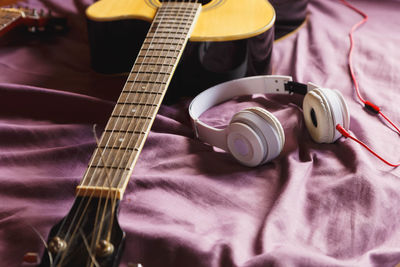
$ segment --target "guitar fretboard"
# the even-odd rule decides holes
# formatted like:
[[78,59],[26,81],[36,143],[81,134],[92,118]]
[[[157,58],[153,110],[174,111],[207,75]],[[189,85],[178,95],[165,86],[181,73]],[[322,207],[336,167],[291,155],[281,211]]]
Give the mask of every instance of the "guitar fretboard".
[[21,13],[20,12],[7,9],[0,8],[0,36],[3,31],[6,31],[6,28],[10,27],[13,23],[17,22],[18,19],[22,17]]
[[201,8],[201,4],[193,3],[176,3],[163,3],[157,12],[134,65],[124,87],[91,160],[83,179],[77,189],[77,195],[86,196],[116,197],[121,199],[134,167],[162,101],[173,74],[192,30]]

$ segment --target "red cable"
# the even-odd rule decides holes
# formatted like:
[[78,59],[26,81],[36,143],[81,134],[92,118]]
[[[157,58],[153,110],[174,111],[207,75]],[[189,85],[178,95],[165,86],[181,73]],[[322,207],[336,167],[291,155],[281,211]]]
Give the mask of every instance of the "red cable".
[[354,84],[358,98],[365,104],[366,100],[361,96],[359,88],[358,82],[356,79],[352,63],[352,54],[354,46],[354,44],[353,33],[362,25],[367,22],[368,18],[368,15],[367,15],[363,12],[355,7],[351,5],[345,0],[341,0],[343,4],[360,14],[363,18],[362,20],[352,26],[352,27],[349,34],[350,42],[350,48],[348,57],[349,67],[350,74]]
[[350,74],[358,97],[363,104],[364,104],[366,108],[374,112],[374,113],[379,114],[396,129],[399,134],[400,134],[400,128],[393,123],[386,115],[384,115],[378,106],[364,99],[361,95],[358,82],[355,76],[355,75],[352,63],[352,55],[354,46],[354,42],[353,33],[362,25],[367,22],[369,16],[362,11],[352,5],[345,0],[341,0],[342,3],[351,9],[355,11],[360,14],[363,18],[362,20],[352,26],[352,27],[349,34],[350,42],[350,48],[348,57],[349,67]]
[[[354,42],[353,33],[362,25],[368,21],[368,15],[363,12],[347,2],[346,0],[341,0],[342,3],[351,9],[355,11],[360,14],[363,18],[362,20],[352,26],[349,34],[350,42],[350,48],[348,58],[348,62],[350,74],[358,97],[363,104],[364,104],[366,108],[375,113],[380,115],[396,129],[399,134],[400,132],[400,128],[395,125],[385,114],[383,114],[379,106],[376,105],[371,102],[366,100],[362,97],[359,89],[359,85],[354,72],[352,62],[352,55],[354,46]],[[388,165],[392,167],[396,167],[400,166],[400,164],[394,164],[387,161],[380,156],[364,143],[353,136],[340,125],[338,124],[336,128],[344,137],[349,138],[355,141],[361,145],[365,148],[371,153],[383,162]]]
[[344,137],[349,138],[355,141],[361,145],[365,148],[371,153],[382,161],[388,165],[392,167],[396,167],[400,166],[400,163],[396,164],[391,163],[384,159],[380,156],[364,143],[356,138],[354,137],[339,124],[336,127],[336,128]]

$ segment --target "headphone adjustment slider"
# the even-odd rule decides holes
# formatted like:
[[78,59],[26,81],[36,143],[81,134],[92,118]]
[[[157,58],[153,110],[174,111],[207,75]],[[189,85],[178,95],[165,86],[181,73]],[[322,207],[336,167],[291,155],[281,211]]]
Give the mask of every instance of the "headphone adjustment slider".
[[293,94],[293,93],[297,94],[306,95],[308,91],[307,85],[306,84],[290,81],[289,81],[284,85],[285,87],[285,91],[289,91],[289,94]]

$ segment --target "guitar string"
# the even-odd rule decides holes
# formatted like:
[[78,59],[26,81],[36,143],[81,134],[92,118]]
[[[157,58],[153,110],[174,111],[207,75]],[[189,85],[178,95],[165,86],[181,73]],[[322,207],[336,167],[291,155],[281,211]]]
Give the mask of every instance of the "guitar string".
[[87,239],[81,228],[79,228],[79,232],[82,237],[82,239],[84,243],[85,247],[89,254],[90,260],[91,258],[92,265],[93,263],[96,267],[100,267],[100,266],[96,259],[93,255],[90,250],[89,243],[88,245]]
[[[114,195],[114,202],[115,204],[116,196],[116,195]],[[98,233],[101,233],[101,230],[99,230]],[[93,238],[92,240],[94,240]],[[153,37],[153,39],[154,39],[154,38]],[[122,110],[121,109],[121,111],[122,111]],[[116,121],[116,123],[117,123],[117,122]],[[110,192],[110,191],[109,190],[109,192]],[[109,196],[108,197],[109,199]],[[115,205],[114,206],[115,208]],[[103,212],[103,214],[104,214],[104,213]],[[112,218],[113,218],[113,217],[112,216]],[[72,238],[71,237],[71,239],[72,239]]]
[[[154,68],[150,72],[149,80],[146,86],[147,91],[153,93],[145,99],[146,101],[146,106],[151,106],[148,104],[154,103],[157,97],[158,93],[161,93],[160,90],[162,88],[165,94],[165,86],[155,86],[154,82],[158,80],[162,77],[163,83],[165,79],[161,73],[161,71],[155,71]],[[159,62],[162,56],[163,52],[168,52],[166,53],[172,52],[176,53],[176,49],[171,50],[171,45],[168,45],[168,41],[169,39],[173,40],[173,37],[167,36],[162,47],[155,64],[156,66],[160,64],[163,65],[167,61]],[[146,109],[142,109],[139,117],[150,117],[149,115],[152,113],[156,113],[155,111],[151,111],[146,114]],[[135,139],[132,135],[127,144],[135,143],[133,147],[138,147],[139,139]],[[115,176],[119,177],[118,172],[123,172],[123,164],[121,160],[115,172]],[[187,6],[186,10],[183,10],[183,14],[187,14],[187,10],[190,10],[189,5],[180,5],[177,12],[178,14],[182,12],[182,7]],[[147,119],[142,128],[147,128],[152,125],[147,125],[150,123]],[[109,236],[112,227],[113,221],[109,225],[109,229],[108,234]],[[133,122],[134,121],[130,119],[129,126],[130,130]],[[122,157],[123,159],[128,151],[129,154],[128,149],[125,150]],[[121,179],[116,188],[120,188],[120,183],[125,181]],[[134,130],[135,133],[140,124],[136,124]],[[151,76],[156,76],[155,80],[151,81]],[[162,15],[159,24],[162,24],[162,18],[165,15]],[[171,15],[167,15],[167,19],[172,18]],[[163,12],[168,12],[168,9],[160,11]],[[129,98],[131,93],[129,91],[127,98]],[[153,34],[157,34],[158,28],[156,30]],[[187,33],[184,37],[179,37],[185,39],[187,35]],[[134,85],[131,85],[130,89],[133,89]],[[112,166],[117,159],[115,157]],[[126,139],[126,136],[123,136],[122,139]],[[182,22],[184,17],[181,15]],[[103,222],[104,218],[102,218],[101,225]],[[143,129],[139,131],[143,133]],[[178,63],[176,61],[174,65]],[[172,76],[172,73],[168,74]],[[149,85],[151,90],[149,90]],[[167,49],[165,49],[166,47],[167,45]],[[121,148],[120,146],[119,152]],[[176,18],[176,13],[175,16]],[[184,44],[179,44],[182,45]]]
[[[64,239],[67,244],[67,247],[63,253],[62,254],[64,254],[63,258],[67,254],[69,246],[69,242],[67,242],[68,238],[71,240],[73,240],[74,233],[72,234],[70,239],[68,236],[71,230],[72,225],[73,226],[78,214],[81,214],[75,228],[74,232],[76,231],[79,226],[80,228],[80,223],[89,206],[92,199],[94,195],[94,189],[93,191],[88,198],[86,202],[86,206],[84,208],[82,212],[81,211],[82,206],[84,201],[83,202],[84,198],[82,198],[79,204],[71,221],[67,231],[65,234]],[[96,141],[96,148],[95,152],[90,161],[88,166],[89,166],[80,184],[84,185],[88,174],[90,170],[90,166],[92,166],[92,164],[98,151],[97,147],[99,147],[97,140]],[[63,220],[57,233],[56,236],[60,235],[61,231],[65,226],[66,220],[68,216],[68,214]],[[77,196],[81,196],[81,188],[79,188],[76,193]],[[57,262],[57,260],[60,256],[60,253],[59,253],[58,253],[55,258],[54,262]],[[112,6],[116,7],[116,2],[113,2]],[[97,136],[95,133],[95,140]]]
[[[148,84],[147,82],[146,89],[148,89],[149,84],[150,86],[150,92],[160,93],[159,91],[162,87],[164,94],[166,89],[165,86],[154,86],[154,82],[158,80],[159,76],[163,77],[163,83],[165,79],[161,73],[161,71],[157,71],[157,72],[153,70],[150,74]],[[161,52],[159,52],[159,55],[156,61],[155,65],[158,65],[162,55],[165,49],[166,44],[168,44],[168,39],[170,39],[170,36],[167,36],[167,37],[164,41],[163,47]],[[134,147],[138,147],[137,146],[140,141],[141,140],[136,139],[131,136],[130,140],[129,140],[128,144],[132,143],[132,138],[135,143]],[[184,12],[183,10],[183,14],[186,14],[187,10],[190,10],[189,5],[179,5],[179,8],[177,13],[180,13],[183,6],[188,6]],[[109,223],[109,227],[108,236],[110,236],[114,217],[111,217],[111,223]],[[115,172],[117,173],[122,171],[123,168],[121,167],[122,161],[120,161],[118,167]],[[150,105],[152,102],[153,104],[156,99],[158,94],[154,94],[153,98],[154,99],[150,101]],[[184,43],[180,44],[180,45],[184,46],[185,39],[187,38],[187,34],[185,34],[185,36],[178,38],[181,39],[183,38]],[[103,216],[101,221],[100,224],[100,230],[102,227],[102,225],[104,221],[104,213],[103,211]],[[146,123],[151,123],[147,121],[146,121],[143,127],[143,128],[147,128],[152,125],[146,125]],[[154,75],[157,77],[155,81],[152,82],[151,79],[152,75]],[[145,109],[142,109],[140,113],[141,113],[139,117],[143,116],[145,112]],[[171,52],[171,45],[169,45],[169,48],[167,48],[166,53]],[[136,127],[137,128],[140,124],[136,124],[134,129],[133,132],[137,131]],[[148,103],[149,104],[148,100],[150,100],[150,97],[147,97],[146,102],[146,107]],[[126,148],[122,157],[123,158],[128,150]],[[148,112],[145,117],[149,117],[150,113],[152,113],[153,112]],[[131,125],[133,121],[133,120],[130,120],[129,125],[129,129]],[[120,183],[124,180],[120,180],[120,181],[117,188],[120,188]],[[175,62],[174,67],[178,62],[178,57]],[[99,235],[96,240],[95,245],[99,240]],[[161,11],[163,12],[168,12],[168,9],[164,10]],[[159,24],[162,24],[162,16],[161,15],[161,19]],[[156,28],[156,30],[153,34],[154,36],[158,29],[159,28]],[[132,84],[130,89],[133,89],[134,85],[133,86]],[[101,231],[101,230],[97,231],[100,235]],[[126,137],[125,135],[122,139],[124,140]],[[184,16],[181,16],[182,20],[183,20]],[[113,163],[114,163],[116,159],[115,157]],[[128,95],[130,95],[131,94],[129,91]],[[172,17],[169,15],[170,17],[166,16],[168,18]],[[163,64],[167,60],[164,60]],[[172,76],[172,73],[168,74]],[[153,113],[157,113],[154,110]],[[192,25],[193,21],[193,19],[191,23]],[[171,41],[173,39],[171,36]],[[96,218],[96,222],[97,224],[97,220]],[[141,133],[143,130],[142,128]],[[119,151],[121,148],[120,146]],[[175,16],[176,18],[176,13]],[[126,97],[129,98],[128,96]]]
[[[107,197],[103,199],[105,200],[105,204],[103,208],[102,217],[103,218],[104,218],[107,208],[109,200],[111,201],[110,196],[109,196],[112,191],[111,183],[112,185],[111,177],[109,173],[107,168],[105,168],[106,175],[106,179],[104,179],[108,182],[108,186]],[[97,232],[96,231],[96,227],[95,227],[90,235],[92,236],[92,243],[90,247],[89,248],[88,253],[90,254],[90,258],[88,259],[87,265],[91,266],[97,262],[93,262],[93,258],[95,261],[95,257],[92,256],[92,251],[95,251],[95,247],[98,242],[99,242],[99,238],[93,238],[93,233]],[[111,222],[113,219],[115,214],[116,200],[116,194],[114,194],[113,197],[112,201],[111,216]],[[96,226],[101,207],[102,197],[99,197],[99,198],[95,219],[95,221],[94,225]],[[95,137],[97,146],[100,147],[100,143],[98,138],[95,132],[94,133]],[[100,227],[97,231],[98,235],[96,236],[100,237],[102,229],[102,227]],[[103,157],[101,157],[102,162],[104,166],[106,166],[106,162],[105,162]],[[107,236],[106,241],[109,242],[110,240],[110,236],[108,233]],[[89,259],[90,259],[92,260],[90,262]]]
[[[114,204],[115,202],[116,196],[114,193]],[[124,104],[120,112],[122,112],[124,105],[125,107],[125,102]],[[142,111],[143,111],[146,109],[144,108]],[[116,123],[114,125],[118,123],[116,121]],[[116,206],[114,205],[113,205],[114,207]],[[114,217],[113,215],[112,219]],[[97,153],[99,152],[98,150]],[[101,232],[100,230],[99,233]],[[100,154],[102,154],[101,152]],[[153,39],[154,39],[154,38],[153,37]],[[128,97],[127,98],[128,100]],[[94,156],[94,158],[95,158],[95,157]],[[104,159],[103,158],[103,160],[104,160]],[[106,168],[105,167],[105,169],[106,169]],[[109,191],[110,193],[110,190]],[[108,197],[109,197],[109,196],[108,195]],[[104,214],[104,213],[103,212],[103,214]],[[72,239],[72,238],[71,237],[71,239]]]
[[[179,55],[179,52],[177,53],[176,48],[171,49],[172,45],[168,43],[168,40],[173,40],[175,39],[169,36],[164,40],[164,43],[157,59],[155,65],[164,65],[167,61],[165,58],[164,62],[160,62],[163,53],[172,53],[172,54],[176,53]],[[159,88],[155,86],[151,87],[150,89],[151,94],[146,100],[146,105],[154,103],[157,98],[157,93],[162,93],[165,93],[166,89],[164,84],[163,86]],[[158,80],[162,77],[161,71],[156,71],[152,70],[150,77],[149,83],[152,84]],[[190,5],[180,5],[178,13],[182,12],[186,15],[190,10]],[[182,46],[180,50],[184,49],[185,42],[185,38],[187,38],[187,32],[185,35],[179,38],[179,42],[184,41],[175,46]],[[181,21],[179,21],[180,25],[184,25],[184,27],[189,27],[192,22],[187,22],[186,25],[183,22],[184,17],[181,15]],[[174,68],[179,62],[175,62],[174,66],[170,66],[171,70],[169,75],[171,76]],[[146,111],[143,109],[140,116],[150,116],[150,111],[145,115],[142,113]],[[119,180],[118,187],[120,187],[123,180]],[[135,146],[136,146],[140,140],[136,140]],[[187,6],[183,11],[182,6]],[[151,78],[153,76],[155,80],[152,81]],[[190,15],[193,15],[193,9]],[[146,129],[149,125],[145,125]],[[136,131],[136,129],[137,125],[134,127]],[[164,91],[160,92],[160,89]],[[126,149],[124,153],[127,153]],[[132,137],[131,139],[130,141],[132,141]],[[119,169],[120,172],[120,168]]]
[[[70,242],[67,242],[69,233],[70,233],[71,227],[73,226],[78,214],[82,214],[81,215],[71,236],[70,240],[73,240],[74,234],[77,230],[79,228],[80,230],[80,224],[87,210],[94,195],[94,189],[93,191],[89,197],[86,202],[86,206],[84,208],[82,212],[80,212],[80,211],[82,207],[84,198],[82,198],[76,210],[72,220],[65,235],[64,239],[67,244],[67,249],[65,249],[64,253],[58,253],[54,262],[57,262],[57,260],[62,254],[62,258],[60,264],[62,263],[63,259],[67,254]],[[59,236],[60,232],[64,228],[67,217],[68,216],[66,216],[62,223],[56,236]],[[87,172],[88,174],[90,170],[90,167],[87,170],[83,179],[82,180],[81,184],[84,184],[84,182],[87,176]],[[94,129],[94,133],[96,141],[96,147],[99,147],[97,139],[97,134],[96,136],[95,131]],[[80,187],[76,193],[76,195],[81,196],[81,189]],[[95,158],[94,154],[89,164],[89,166],[90,166],[91,166]],[[96,149],[95,154],[97,153],[98,153],[98,149]],[[116,2],[112,3],[115,7],[116,3]],[[98,205],[100,205],[99,202]],[[88,253],[90,253],[89,250]]]
[[[94,136],[96,140],[96,143],[99,144],[99,140],[98,139],[95,130],[95,126],[97,125],[94,125],[93,128]],[[89,257],[93,259],[94,258],[95,258],[92,253],[90,249],[88,249]],[[114,218],[114,210],[116,209],[112,209],[112,218]],[[108,193],[108,196],[104,199],[108,200],[110,198]],[[75,230],[79,229],[80,233],[81,232],[81,228],[79,227],[78,229],[78,226]],[[88,203],[89,204],[91,199],[93,195],[93,193],[90,198]],[[96,215],[96,219],[98,216],[99,210],[98,210]],[[109,175],[107,171],[107,178],[109,178]],[[102,205],[98,203],[98,207],[100,207]],[[104,208],[105,211],[107,207],[107,204]],[[88,206],[89,205],[87,205],[85,208],[85,211]],[[88,236],[90,237],[93,233],[93,232]],[[111,188],[108,192],[109,193],[111,192]],[[115,207],[115,202],[114,200],[114,205],[113,207]],[[89,264],[91,264],[91,262],[86,263]],[[100,199],[99,198],[101,204],[101,197]],[[61,261],[62,263],[63,259],[63,257]],[[69,239],[73,239],[72,237]],[[76,224],[79,225],[80,223]],[[116,198],[113,199],[115,200]],[[85,213],[84,211],[83,214]],[[109,241],[108,239],[107,241]]]
[[[74,231],[79,230],[79,231],[84,239],[85,238],[85,240],[83,240],[85,243],[85,248],[87,249],[89,256],[90,259],[96,259],[92,252],[90,248],[88,248],[87,239],[82,234],[82,231],[80,227],[76,227]],[[96,124],[94,124],[93,127],[93,134],[97,145],[99,144],[99,140],[96,133]],[[85,214],[85,212],[93,196],[93,191],[92,194],[89,199],[86,206],[84,212],[81,214]],[[92,263],[88,261],[87,265],[88,264],[95,264],[96,266],[96,260],[94,263],[93,260],[92,261]],[[66,255],[66,253],[65,253],[61,260],[61,264],[63,262],[64,258]],[[99,200],[98,207],[100,207],[101,199],[100,197]],[[99,210],[98,209],[96,216],[97,218],[98,216]],[[87,236],[89,237],[89,239],[93,232]],[[109,175],[107,171],[107,178],[109,178]],[[73,238],[73,234],[70,239],[72,240]],[[79,223],[76,225],[79,226],[80,224],[80,220]],[[109,195],[108,197],[105,199],[109,199]],[[107,191],[110,192],[111,192],[111,190]],[[80,203],[81,204],[83,201],[80,202]],[[83,218],[83,217],[84,216],[80,217]],[[72,222],[71,225],[73,225]]]
[[[76,232],[77,228],[80,227],[80,223],[89,206],[90,203],[94,195],[94,189],[93,191],[86,202],[86,206],[84,208],[82,212],[80,212],[80,211],[82,207],[83,201],[80,202],[77,208],[70,225],[65,235],[64,240],[68,239],[73,240],[74,232]],[[95,153],[92,158],[89,164],[89,167],[83,179],[82,180],[81,184],[84,185],[87,177],[90,172],[90,165],[91,167],[98,153],[99,153],[99,149],[96,149]],[[70,238],[68,236],[71,230],[72,225],[73,226],[78,214],[82,214],[81,215],[76,225],[75,229]],[[62,223],[57,234],[57,236],[58,236],[63,228],[67,218],[66,216]],[[76,194],[76,195],[80,196],[81,194],[81,188],[79,188]],[[104,153],[100,152],[100,158],[102,158]],[[66,255],[68,250],[66,249],[64,253],[64,257]],[[93,169],[93,176],[96,172],[96,167],[94,171]],[[57,254],[57,260],[60,255],[61,254]],[[114,1],[114,6],[116,5]],[[69,242],[67,242],[68,246]],[[99,145],[96,146],[99,147]]]
[[[104,206],[103,213],[100,225],[99,226],[98,220],[99,208],[101,205],[101,203],[98,203],[98,207],[96,215],[95,224],[98,228],[97,234],[96,238],[92,237],[92,251],[94,248],[94,246],[98,241],[100,237],[103,223],[106,209],[108,207]],[[114,125],[107,141],[106,142],[105,147],[107,147],[112,139],[116,126],[118,126],[119,120],[127,102],[128,96],[123,104],[117,117],[117,119],[114,119]],[[110,157],[112,157],[112,153],[110,151],[109,155],[103,164],[104,166],[102,171],[100,171],[100,174],[108,169],[107,162]],[[117,195],[115,193],[113,196],[112,214],[116,213],[115,212],[115,204],[117,199]],[[104,150],[100,151],[98,150],[96,154],[99,155],[99,161],[103,160],[104,162]],[[114,216],[111,216],[111,221],[109,230],[107,236],[108,242],[110,237],[110,229],[112,228],[112,224]],[[100,166],[99,162],[96,165],[95,169],[92,173],[92,178],[97,171],[99,166]],[[110,197],[109,195],[112,190],[108,190],[106,200],[106,206]],[[112,143],[111,147],[115,147],[116,141],[121,137],[116,137]],[[142,64],[139,64],[139,71],[141,70]],[[132,75],[131,73],[128,77],[129,81]],[[122,127],[124,122],[125,119],[122,119]],[[143,60],[147,57],[147,50],[145,56]],[[91,165],[91,167],[95,157],[94,155]],[[138,73],[135,78],[135,80],[137,79],[139,72]],[[108,183],[111,185],[114,179],[110,182]],[[95,186],[99,186],[98,181]],[[98,144],[99,150],[101,144]],[[154,38],[149,42],[152,43]],[[124,88],[128,87],[125,84]],[[98,201],[101,202],[101,197]],[[120,147],[117,152],[119,153]],[[93,194],[89,197],[92,198]],[[137,66],[135,62],[134,66]],[[114,157],[114,160],[118,158]],[[102,186],[104,188],[104,182]],[[120,100],[122,97],[120,95]],[[110,179],[105,179],[108,180]]]
[[[157,93],[161,93],[158,88],[153,84],[157,81],[151,81],[152,75],[157,75],[156,77],[160,75],[160,71],[158,72],[154,71],[154,68],[152,68],[149,76],[149,80],[145,86],[142,86],[141,89],[146,89],[146,93],[141,93],[140,96],[139,102],[143,104],[143,99],[145,95],[149,95],[145,99],[146,103],[143,105],[146,107],[150,106],[158,98]],[[142,130],[148,127],[148,118],[151,113],[157,113],[151,107],[146,115],[147,108],[140,109],[139,107],[140,113],[139,115],[135,114],[138,118],[144,117],[146,118],[140,131],[137,130],[141,123],[135,125],[133,132],[145,132]],[[131,138],[127,140],[127,144],[134,145],[135,148],[138,149],[137,144],[141,141],[137,137],[135,145],[131,140],[135,141],[135,136],[131,136]],[[159,59],[161,58],[161,54],[166,51],[165,50],[166,43],[164,43],[160,52],[159,57],[155,61],[154,65],[159,65]],[[116,175],[125,168],[121,168],[121,160],[119,165],[115,171]],[[120,135],[115,139],[126,140],[126,133]],[[127,99],[131,98],[132,94],[129,89],[126,97]],[[131,129],[132,123],[135,121],[130,120],[127,126]],[[133,90],[136,85],[135,82],[129,87]],[[125,149],[123,156],[127,154],[125,154],[129,149],[129,147]],[[125,148],[119,146],[119,152]],[[115,157],[113,163],[118,160]],[[125,180],[120,180],[119,185],[123,181]],[[172,52],[170,48],[168,52]],[[138,72],[138,77],[140,74]],[[126,106],[124,104],[123,108]],[[150,90],[148,90],[150,86]]]
[[[93,250],[95,245],[99,242],[103,227],[105,215],[105,212],[107,207],[105,206],[103,210],[102,216],[99,224],[98,221],[98,212],[96,215],[95,224],[98,229],[96,238],[92,238],[92,248]],[[117,140],[121,140],[120,145],[118,148],[117,153],[120,153],[123,142],[126,138],[127,133],[122,134],[125,136],[121,137],[121,133],[118,133],[118,136],[114,137],[115,139],[112,145],[114,148]],[[111,219],[107,233],[107,242],[110,239],[112,226],[113,226],[114,216],[111,216]],[[120,113],[116,121],[116,125],[121,116],[121,114],[126,107],[125,103],[129,98],[129,93],[124,104],[121,108]],[[115,204],[117,199],[115,193],[113,196],[112,215],[114,215],[115,209]],[[110,166],[114,166],[114,162],[120,158],[115,156],[114,159]],[[125,153],[124,153],[120,162],[120,165],[124,161]],[[106,170],[108,166],[107,163],[103,163],[104,167],[104,170]],[[115,177],[120,169],[119,165],[115,172]],[[125,117],[122,117],[122,123],[127,120]],[[139,76],[139,72],[136,74],[135,81]],[[112,137],[111,133],[109,138],[110,138],[107,142],[107,144]],[[148,51],[147,49],[145,56],[147,58]],[[115,179],[111,177],[112,183],[113,183]],[[156,16],[155,20],[157,20],[159,16]],[[126,147],[129,147],[129,141]],[[140,70],[143,64],[141,64],[139,71]],[[131,75],[129,75],[129,79],[131,79]],[[109,194],[106,198],[109,199]],[[112,191],[109,189],[108,193]],[[137,130],[135,128],[134,132]],[[128,127],[129,129],[132,127]],[[126,88],[127,86],[123,87]],[[107,201],[106,205],[108,204]],[[108,161],[108,159],[105,160]],[[126,165],[125,168],[126,171]],[[163,13],[162,16],[163,18]],[[156,30],[157,32],[157,27]],[[132,90],[132,85],[131,88]],[[143,101],[138,101],[141,102]],[[103,186],[104,188],[104,183]]]
[[[171,49],[172,44],[168,44],[169,39],[173,40],[174,38],[168,36],[164,41],[164,43],[157,59],[155,65],[159,65],[164,66],[167,61],[165,58],[164,62],[160,62],[161,57],[164,52],[170,53],[178,53],[176,61],[174,65],[169,67],[172,69],[169,74],[171,78],[173,70],[178,63],[178,59],[179,53],[176,52],[177,48]],[[164,94],[166,90],[165,85],[158,87],[153,85],[149,90],[152,94],[146,98],[146,105],[150,103],[154,103],[157,97],[163,97],[159,94]],[[161,71],[154,71],[154,69],[150,72],[149,84],[154,84],[158,80],[162,77]],[[184,48],[185,43],[185,39],[188,35],[187,32],[184,36],[178,37],[180,43],[183,39],[183,43],[176,44],[177,47],[182,46],[180,50]],[[190,5],[183,5],[187,7],[185,10],[181,10],[182,6],[181,4],[178,13],[182,12],[187,15],[190,10]],[[194,20],[187,22],[185,26],[182,22],[185,17],[181,16],[182,21],[180,21],[180,25],[184,25],[186,28],[192,24]],[[120,180],[117,187],[121,187],[121,183],[125,180]],[[136,140],[135,146],[136,148],[140,140]],[[117,172],[121,172],[122,168],[118,168]],[[144,127],[148,128],[147,120]],[[141,113],[141,116],[143,116],[143,112],[145,112],[144,108]],[[148,112],[145,117],[149,116],[151,112]],[[152,80],[152,76],[155,77],[153,82]],[[135,132],[138,125],[138,123],[135,127]],[[124,154],[127,152],[125,149]],[[193,8],[191,12],[193,14]],[[160,89],[164,89],[161,92]],[[130,144],[133,138],[129,142]]]

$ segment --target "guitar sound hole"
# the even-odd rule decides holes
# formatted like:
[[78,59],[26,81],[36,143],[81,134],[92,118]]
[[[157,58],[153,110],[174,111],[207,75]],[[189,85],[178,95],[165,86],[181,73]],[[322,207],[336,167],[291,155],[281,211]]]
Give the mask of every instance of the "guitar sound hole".
[[[196,0],[198,1],[194,0],[191,0],[187,1],[179,1],[182,2],[193,2],[202,3],[200,4],[204,5],[212,1],[213,0]],[[158,0],[161,2],[172,2],[176,0],[174,0]]]

